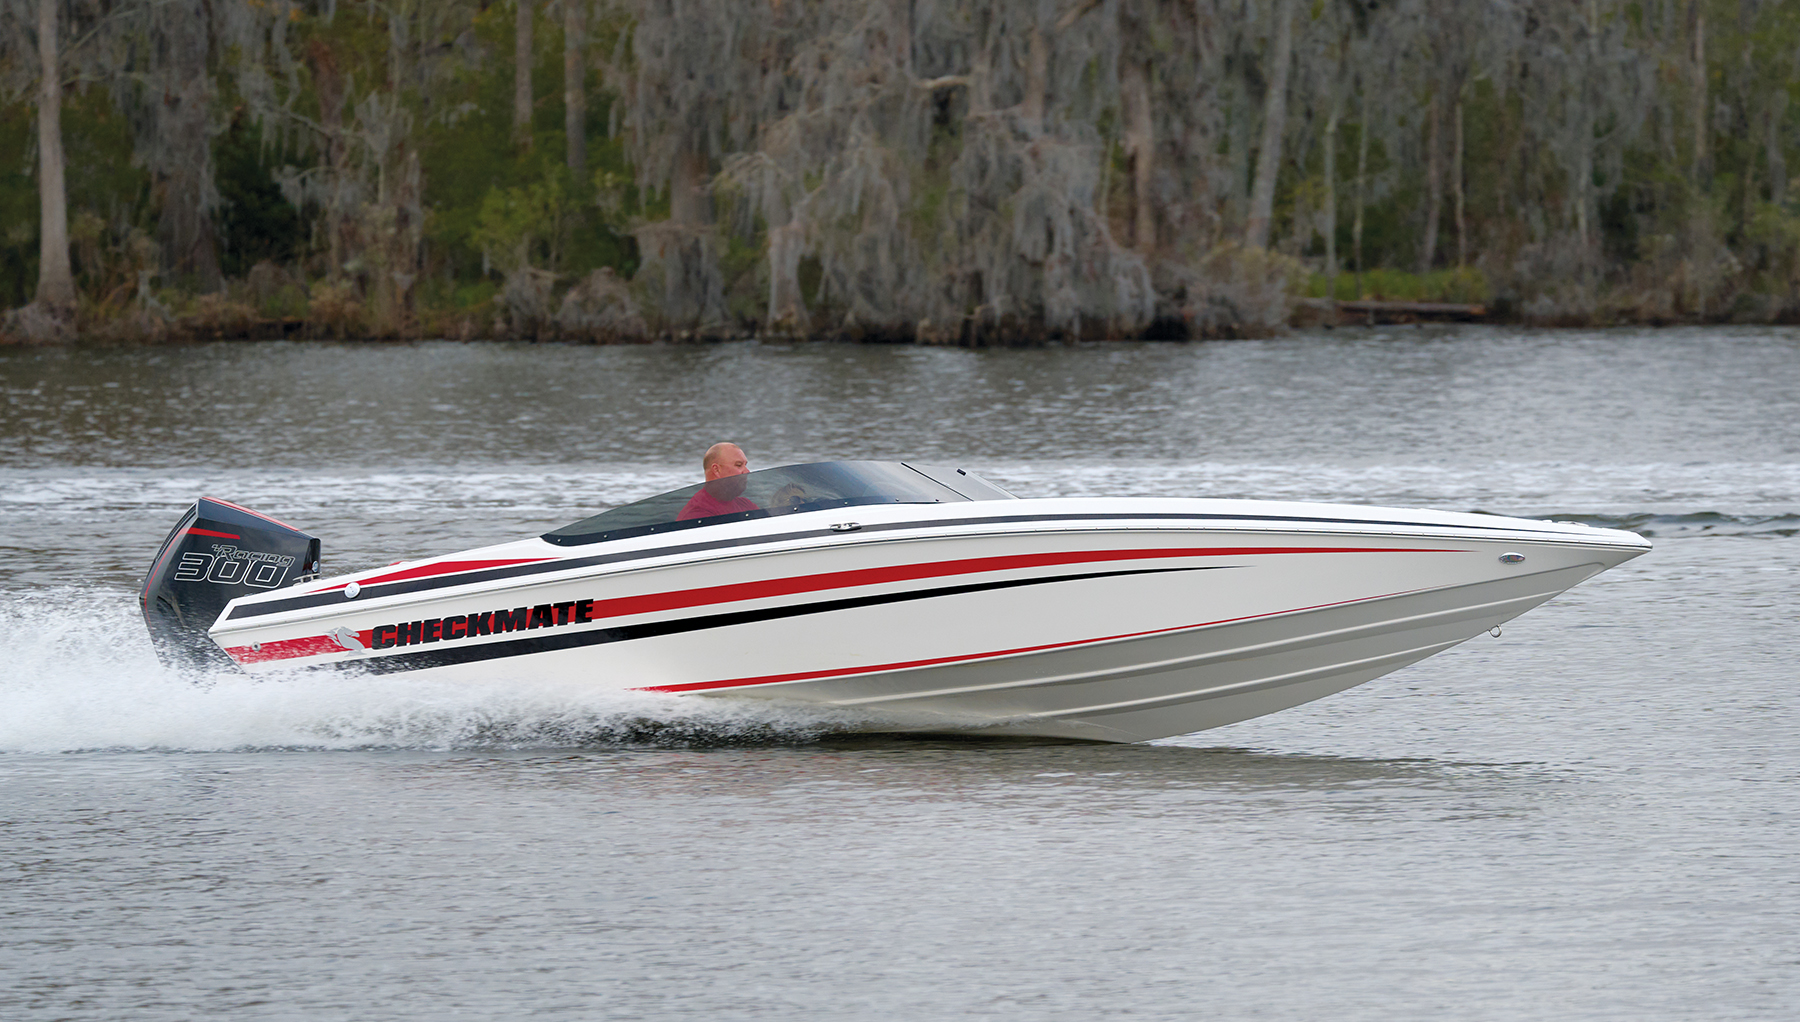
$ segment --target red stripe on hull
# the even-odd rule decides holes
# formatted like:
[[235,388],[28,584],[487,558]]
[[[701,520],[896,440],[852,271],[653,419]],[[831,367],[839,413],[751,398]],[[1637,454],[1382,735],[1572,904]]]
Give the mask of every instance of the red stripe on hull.
[[238,664],[258,663],[331,653],[343,653],[345,649],[329,636],[311,636],[300,638],[274,641],[253,646],[228,647],[224,650]]
[[829,590],[1006,570],[1129,560],[1298,553],[1407,552],[1451,552],[1377,548],[1185,548],[1161,550],[1082,551],[998,556],[834,572],[598,601],[593,605],[594,618],[617,617]]
[[[1226,547],[1062,552],[997,556],[843,571],[594,601],[592,621],[649,613],[855,587],[1024,568],[1164,558],[1225,557],[1306,553],[1427,553],[1462,552],[1455,549],[1420,548],[1305,547]],[[255,663],[344,651],[329,635],[264,642],[258,651],[246,646],[226,648],[239,663]],[[685,687],[657,687],[649,691],[683,691],[803,679],[804,675],[698,683]],[[492,562],[446,562],[435,567],[456,564],[488,567],[550,558]],[[407,575],[403,572],[362,583],[368,584]],[[358,633],[365,646],[371,646],[370,632]],[[856,668],[854,672],[889,668]],[[1003,651],[975,656],[1005,655]]]
[[[224,650],[236,663],[243,664],[265,662],[331,653],[341,653],[347,650],[332,637],[328,635],[282,640],[248,646],[229,647]],[[364,630],[355,634],[365,649],[372,646],[372,630]]]
[[[353,580],[360,586],[364,586],[429,577],[546,561],[554,558],[519,558],[511,559],[468,561],[446,561],[402,570],[364,579]],[[348,585],[349,581],[317,590],[312,592],[328,592],[341,589]]]

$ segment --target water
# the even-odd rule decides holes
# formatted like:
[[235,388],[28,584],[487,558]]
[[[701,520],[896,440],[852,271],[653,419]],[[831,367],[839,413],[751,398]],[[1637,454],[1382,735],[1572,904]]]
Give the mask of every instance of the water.
[[[665,348],[253,345],[83,351],[0,349],[0,760],[0,1019],[21,1020],[680,1018],[1785,1019],[1800,1013],[1800,759],[1795,587],[1800,525],[1800,334],[1778,330],[1540,333],[1461,329],[1339,332],[1249,343],[981,352],[848,346]],[[243,501],[322,536],[329,570],[345,570],[525,535],[691,480],[708,442],[741,441],[757,465],[836,457],[903,457],[968,465],[1027,495],[1141,493],[1325,499],[1572,518],[1652,533],[1657,549],[1485,637],[1344,695],[1225,729],[1135,748],[847,737],[841,716],[643,695],[578,701],[517,687],[445,691],[403,679],[185,683],[157,666],[135,615],[134,585],[175,516],[201,492]]]

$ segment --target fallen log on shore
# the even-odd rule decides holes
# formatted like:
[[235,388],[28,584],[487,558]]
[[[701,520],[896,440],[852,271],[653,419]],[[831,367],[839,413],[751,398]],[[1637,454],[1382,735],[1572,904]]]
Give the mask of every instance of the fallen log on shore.
[[1323,298],[1302,299],[1302,305],[1330,316],[1335,312],[1338,323],[1366,322],[1371,325],[1379,323],[1408,323],[1422,320],[1443,321],[1477,321],[1486,319],[1488,311],[1485,305],[1475,304],[1373,300],[1356,300],[1332,302]]

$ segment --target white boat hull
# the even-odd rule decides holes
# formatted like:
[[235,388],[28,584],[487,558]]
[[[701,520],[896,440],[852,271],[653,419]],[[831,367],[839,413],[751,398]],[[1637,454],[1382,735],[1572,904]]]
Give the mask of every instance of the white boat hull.
[[[1649,547],[1630,533],[1472,515],[1237,501],[1071,499],[857,509],[855,528],[834,532],[846,512],[822,512],[706,529],[704,551],[661,537],[604,544],[608,560],[536,539],[362,575],[354,598],[338,578],[233,601],[210,634],[248,670],[404,671],[449,682],[509,678],[582,690],[650,690],[714,697],[769,699],[855,709],[877,730],[962,730],[1115,741],[1138,741],[1205,730],[1287,708],[1363,683],[1489,630]],[[530,627],[497,632],[495,611],[522,611]]]

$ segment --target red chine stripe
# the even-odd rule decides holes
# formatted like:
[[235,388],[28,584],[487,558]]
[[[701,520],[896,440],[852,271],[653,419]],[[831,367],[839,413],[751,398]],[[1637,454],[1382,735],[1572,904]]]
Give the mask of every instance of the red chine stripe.
[[261,644],[260,649],[249,646],[227,647],[224,651],[236,662],[242,664],[257,663],[330,653],[342,653],[346,651],[330,636],[310,636],[302,638],[280,640]]
[[[239,664],[256,663],[333,653],[342,653],[347,651],[330,636],[310,636],[302,638],[275,641],[261,644],[259,648],[252,646],[227,647],[224,651]],[[372,646],[372,630],[365,629],[357,633],[358,639],[366,649]]]
[[237,540],[242,538],[237,534],[232,534],[196,527],[191,527],[187,530],[187,534]]

